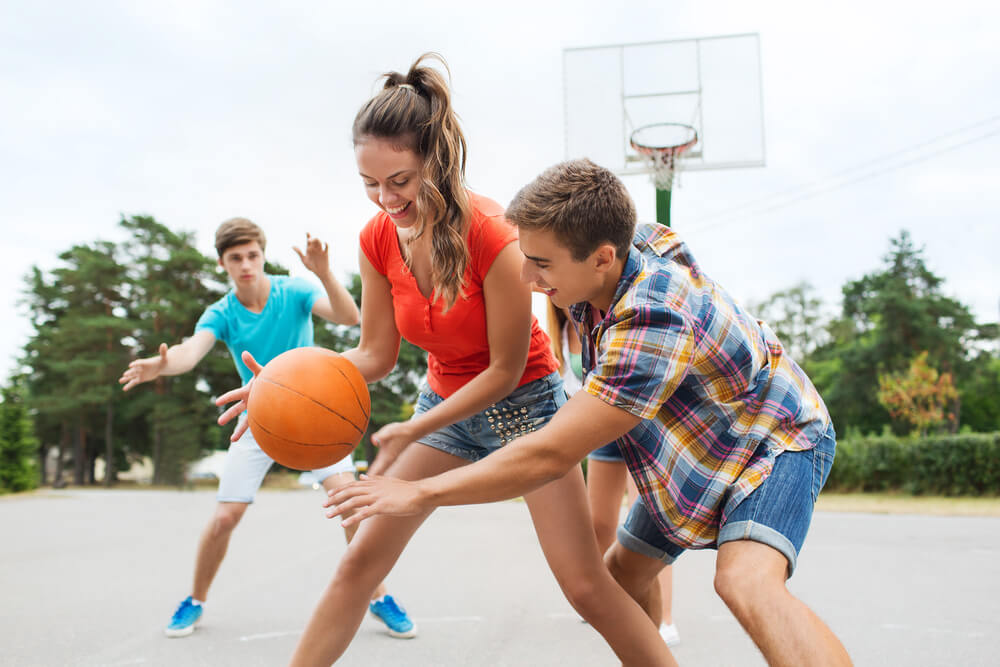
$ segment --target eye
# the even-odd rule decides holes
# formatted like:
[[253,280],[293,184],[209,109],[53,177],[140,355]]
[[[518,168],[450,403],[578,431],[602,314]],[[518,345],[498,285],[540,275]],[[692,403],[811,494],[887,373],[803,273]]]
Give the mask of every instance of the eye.
[[370,188],[372,187],[376,187],[377,183],[364,179],[363,178],[363,182],[365,186]]
[[409,179],[405,179],[401,181],[392,181],[392,184],[397,187],[402,187],[406,185],[409,181]]

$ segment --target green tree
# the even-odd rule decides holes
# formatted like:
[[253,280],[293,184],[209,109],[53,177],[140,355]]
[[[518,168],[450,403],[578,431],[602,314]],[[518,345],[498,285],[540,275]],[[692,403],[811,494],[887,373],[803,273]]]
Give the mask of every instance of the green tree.
[[[951,374],[959,384],[967,377],[970,367],[968,353],[971,343],[979,334],[977,324],[967,307],[942,293],[942,280],[926,266],[922,249],[915,247],[908,232],[902,231],[898,237],[892,239],[881,269],[844,285],[842,315],[827,328],[832,340],[815,351],[816,365],[812,366],[813,377],[837,423],[866,432],[880,432],[884,425],[891,423],[890,415],[877,399],[879,373],[898,373],[908,368],[912,360],[924,350],[929,350],[928,363],[944,372]],[[952,412],[960,415],[957,397]],[[905,430],[904,424],[896,422],[897,430]]]
[[[228,287],[216,261],[197,250],[193,233],[173,231],[150,216],[130,216],[119,223],[131,235],[122,248],[128,264],[127,286],[128,305],[123,316],[129,327],[126,340],[131,344],[133,357],[153,356],[161,343],[173,344],[192,334],[196,322],[206,307],[224,295]],[[218,344],[191,372],[178,376],[157,378],[151,385],[129,392],[127,410],[133,445],[131,456],[149,455],[153,462],[155,483],[182,483],[187,463],[197,458],[207,449],[227,446],[226,432],[215,423],[218,413],[210,398],[236,386],[238,379],[226,349]],[[120,374],[127,364],[122,364],[116,370]]]
[[1000,431],[1000,358],[988,352],[982,352],[973,360],[971,372],[966,380],[959,388],[961,399],[961,421],[963,426],[971,430],[981,432]]
[[0,402],[0,493],[11,491],[16,492],[35,488],[39,482],[34,459],[38,448],[24,395],[23,380],[15,379],[10,385],[2,389],[2,402]]
[[807,363],[813,351],[827,341],[829,336],[824,327],[822,311],[822,300],[816,296],[813,286],[807,282],[800,282],[792,287],[775,293],[759,304],[750,305],[749,310],[762,320],[766,321],[781,341],[785,349],[793,359],[803,365]]
[[101,450],[108,461],[109,481],[114,477],[115,447],[115,409],[119,400],[115,372],[128,357],[121,340],[126,330],[120,318],[124,304],[121,288],[125,272],[117,257],[116,245],[108,242],[97,242],[92,245],[77,245],[59,255],[61,264],[47,277],[35,268],[29,276],[29,288],[35,292],[27,298],[37,332],[27,347],[26,360],[33,370],[28,379],[30,394],[40,422],[50,421],[45,431],[51,434],[56,424],[73,442],[74,481],[78,484],[94,482],[94,461]]

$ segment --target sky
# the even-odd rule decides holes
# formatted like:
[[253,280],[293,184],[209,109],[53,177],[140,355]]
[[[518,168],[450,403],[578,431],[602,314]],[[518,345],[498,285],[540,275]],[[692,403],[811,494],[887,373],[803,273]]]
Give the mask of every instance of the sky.
[[[644,2],[513,0],[504,3],[420,2],[345,3],[184,0],[161,3],[0,0],[0,319],[0,383],[8,376],[31,330],[19,301],[29,268],[55,269],[59,253],[78,243],[122,239],[120,216],[149,215],[173,228],[196,232],[198,248],[211,256],[215,226],[234,215],[249,217],[267,230],[269,257],[306,276],[291,248],[309,232],[329,242],[335,272],[342,277],[357,269],[357,234],[376,209],[364,194],[354,161],[349,129],[357,109],[375,92],[379,73],[405,69],[423,51],[439,51],[450,65],[453,99],[468,140],[469,187],[506,205],[521,186],[564,155],[562,53],[565,48],[753,32],[760,33],[766,167],[682,173],[673,194],[672,221],[706,271],[742,302],[756,302],[805,280],[813,285],[830,313],[836,312],[843,283],[878,269],[893,237],[908,229],[947,293],[969,306],[980,321],[997,321],[1000,304],[1000,165],[1000,49],[995,40],[1000,8],[996,3],[960,0],[947,3],[846,0],[838,3],[663,0]],[[655,190],[644,175],[625,178],[642,220],[655,219]]]

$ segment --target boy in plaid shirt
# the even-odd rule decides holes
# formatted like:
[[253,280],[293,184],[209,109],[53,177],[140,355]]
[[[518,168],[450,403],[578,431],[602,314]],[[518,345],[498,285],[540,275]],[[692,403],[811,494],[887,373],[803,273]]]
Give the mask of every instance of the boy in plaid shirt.
[[810,522],[815,500],[828,475],[835,454],[835,433],[825,405],[807,376],[786,353],[770,328],[753,318],[701,270],[685,244],[668,227],[636,224],[634,204],[617,176],[587,160],[576,160],[553,166],[517,194],[505,216],[519,227],[523,281],[535,283],[558,307],[568,307],[583,343],[584,386],[545,426],[480,462],[417,482],[374,478],[329,494],[330,517],[356,509],[348,525],[375,514],[411,514],[439,506],[487,502],[519,496],[559,476],[604,443],[617,440],[640,494],[605,559],[616,579],[658,623],[655,575],[688,548],[718,549],[715,588],[771,664],[850,664],[846,650],[828,627],[786,588]]

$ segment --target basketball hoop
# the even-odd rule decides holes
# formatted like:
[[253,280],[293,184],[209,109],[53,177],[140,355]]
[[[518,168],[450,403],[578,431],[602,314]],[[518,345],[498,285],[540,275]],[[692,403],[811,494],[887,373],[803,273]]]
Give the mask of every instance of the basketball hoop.
[[672,186],[677,166],[674,159],[698,143],[698,135],[696,129],[690,125],[679,123],[655,123],[640,127],[630,134],[630,145],[638,153],[651,169],[652,180],[658,190],[670,191]]

